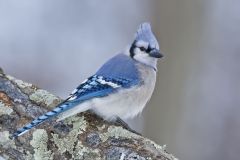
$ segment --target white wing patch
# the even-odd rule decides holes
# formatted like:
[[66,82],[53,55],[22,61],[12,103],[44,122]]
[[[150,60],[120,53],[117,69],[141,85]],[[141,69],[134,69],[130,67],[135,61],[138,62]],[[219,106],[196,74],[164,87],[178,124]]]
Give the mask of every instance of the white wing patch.
[[[79,90],[77,88],[75,89],[71,92],[71,93],[69,97],[72,95],[76,94]],[[81,84],[83,84],[87,82],[88,80],[89,79],[85,79]],[[74,100],[76,97],[74,99],[74,97],[71,99],[69,100]]]
[[76,96],[69,96],[71,97],[67,100],[69,101],[74,100],[78,97]]
[[71,93],[71,95],[75,95],[73,94],[77,93],[78,89],[74,89]]
[[99,83],[104,85],[105,84],[106,84],[114,88],[117,88],[121,86],[117,84],[112,82],[105,81],[102,76],[99,76],[97,80]]
[[88,80],[89,79],[85,79],[81,84],[83,84],[87,82]]

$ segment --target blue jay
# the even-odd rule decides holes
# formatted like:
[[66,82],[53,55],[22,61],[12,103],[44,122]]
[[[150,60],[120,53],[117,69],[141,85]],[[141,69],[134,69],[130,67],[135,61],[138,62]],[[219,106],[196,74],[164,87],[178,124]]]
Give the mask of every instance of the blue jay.
[[56,108],[39,117],[15,132],[12,136],[13,139],[25,133],[45,121],[57,116],[59,121],[68,117],[87,110],[91,110],[92,111],[106,120],[111,121],[115,121],[117,118],[124,119],[132,118],[141,112],[151,96],[155,87],[157,66],[157,59],[162,57],[158,42],[151,30],[151,27],[149,23],[142,23],[139,27],[135,35],[135,38],[132,44],[123,52],[115,56],[105,63],[95,74],[84,81],[71,93],[67,99],[60,104],[56,106]]

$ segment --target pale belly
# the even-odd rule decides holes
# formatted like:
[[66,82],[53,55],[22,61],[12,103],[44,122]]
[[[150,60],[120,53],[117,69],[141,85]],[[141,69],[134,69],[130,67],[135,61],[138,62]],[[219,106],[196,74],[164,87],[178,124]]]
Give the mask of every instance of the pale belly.
[[[91,107],[94,112],[102,117],[107,120],[112,120],[117,116],[121,118],[122,119],[126,119],[135,117],[137,114],[141,113],[146,104],[151,97],[152,94],[154,89],[156,78],[156,72],[151,68],[147,69],[149,70],[143,69],[145,70],[140,70],[141,74],[143,80],[141,85],[128,89],[121,91],[109,96],[101,98],[97,98],[93,99],[91,104],[94,105]],[[144,85],[147,84],[149,85]]]

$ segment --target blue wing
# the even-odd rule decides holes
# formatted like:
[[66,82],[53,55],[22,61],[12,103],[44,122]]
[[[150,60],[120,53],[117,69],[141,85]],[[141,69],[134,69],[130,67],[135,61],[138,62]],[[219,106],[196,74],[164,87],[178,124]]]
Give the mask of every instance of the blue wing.
[[90,77],[76,88],[65,101],[60,104],[54,109],[41,116],[34,120],[30,123],[19,129],[11,136],[11,138],[15,138],[27,132],[31,129],[47,120],[48,120],[58,115],[63,112],[72,108],[82,102],[93,98],[99,97],[103,97],[115,92],[120,88],[128,88],[130,83],[133,81],[131,79],[121,78],[108,78],[101,76],[97,75],[93,75],[95,76]]

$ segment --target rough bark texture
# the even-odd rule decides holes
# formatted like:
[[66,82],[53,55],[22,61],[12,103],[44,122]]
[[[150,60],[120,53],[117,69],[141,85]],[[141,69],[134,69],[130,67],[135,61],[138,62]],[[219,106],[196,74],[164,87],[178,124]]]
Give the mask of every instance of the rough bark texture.
[[165,149],[148,139],[130,132],[119,126],[115,126],[88,112],[79,114],[71,117],[61,122],[55,122],[54,119],[43,124],[20,137],[14,140],[9,139],[9,135],[22,126],[40,115],[53,108],[62,100],[44,90],[40,89],[33,85],[4,74],[0,67],[0,159],[17,159],[21,160],[30,159],[42,160],[55,159],[59,160],[66,159],[70,159],[99,160],[103,159],[110,160],[126,160],[131,159],[148,160],[152,159],[165,160],[175,160],[176,158],[170,154],[166,153]]

